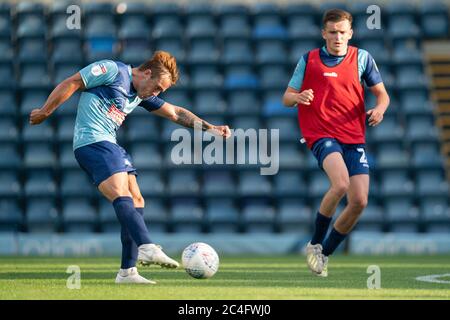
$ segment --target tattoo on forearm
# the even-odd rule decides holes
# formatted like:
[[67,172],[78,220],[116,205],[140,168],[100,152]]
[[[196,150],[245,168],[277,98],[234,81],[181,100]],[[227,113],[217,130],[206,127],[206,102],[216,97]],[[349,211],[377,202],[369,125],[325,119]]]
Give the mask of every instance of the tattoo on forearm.
[[178,118],[175,122],[183,126],[191,128],[194,128],[194,125],[198,126],[196,127],[201,127],[202,130],[205,131],[211,128],[212,126],[207,122],[201,119],[188,110],[181,108],[180,107],[177,111]]

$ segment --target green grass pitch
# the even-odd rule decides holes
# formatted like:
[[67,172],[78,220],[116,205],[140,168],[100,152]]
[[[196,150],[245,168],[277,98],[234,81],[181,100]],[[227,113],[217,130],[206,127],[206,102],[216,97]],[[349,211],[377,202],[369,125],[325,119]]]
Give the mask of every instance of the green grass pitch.
[[[236,299],[240,300],[317,299],[450,299],[450,256],[373,256],[369,257],[355,256],[335,256],[330,259],[328,278],[319,278],[312,275],[306,266],[304,256],[292,256],[250,257],[244,256],[222,257],[219,271],[212,279],[200,280],[189,277],[183,269],[167,270],[154,266],[147,268],[139,268],[141,274],[158,282],[156,285],[115,285],[114,281],[118,268],[119,258],[0,258],[0,299],[101,299],[198,300],[214,299],[221,300]],[[81,272],[81,289],[67,289],[66,284],[70,274],[65,271],[69,265],[79,265]],[[381,272],[381,289],[367,289],[368,269],[369,265],[379,265]],[[417,282],[416,277],[448,274],[438,279],[447,283]]]

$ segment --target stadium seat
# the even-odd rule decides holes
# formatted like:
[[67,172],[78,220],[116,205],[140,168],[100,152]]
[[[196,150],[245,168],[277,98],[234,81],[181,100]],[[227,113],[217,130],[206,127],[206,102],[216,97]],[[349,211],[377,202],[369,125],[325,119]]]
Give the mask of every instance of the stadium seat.
[[428,117],[418,116],[414,116],[409,119],[407,124],[406,137],[409,141],[416,142],[426,142],[430,141],[432,142],[438,140],[438,133],[437,128],[434,124],[433,120]]
[[245,225],[245,231],[249,233],[262,233],[260,232],[268,233],[276,231],[275,211],[274,207],[269,204],[264,200],[246,200],[243,205],[242,212],[242,218]]
[[205,38],[214,39],[218,31],[212,16],[205,15],[199,16],[189,16],[188,14],[186,27],[185,32],[186,37],[191,40],[197,39],[201,39]]
[[0,81],[1,79],[0,85],[0,89],[5,90],[10,90],[14,88],[16,83],[13,70],[13,65],[11,64],[5,64],[1,65],[0,63]]
[[85,198],[74,198],[66,200],[63,204],[62,211],[62,219],[63,227],[65,232],[92,232],[96,230],[98,221],[98,217],[95,209],[90,201]]
[[282,100],[283,94],[285,89],[281,90],[279,89],[277,90],[268,90],[264,96],[263,111],[263,115],[268,117],[281,115],[282,116],[287,115],[285,116],[290,116],[295,117],[297,114],[297,108],[293,108],[287,107],[282,104]]
[[239,193],[243,196],[260,196],[269,195],[272,190],[272,186],[269,180],[266,176],[260,175],[259,173],[247,172],[243,172],[239,177],[239,184],[238,189]]
[[19,39],[28,38],[38,38],[45,39],[46,33],[46,26],[43,17],[35,16],[30,16],[23,19],[19,24],[17,30],[17,36]]
[[25,146],[27,147],[24,152],[24,165],[28,168],[38,169],[47,168],[53,168],[56,166],[57,162],[56,156],[51,145],[47,142],[41,142],[37,143],[35,142],[31,142]]
[[410,155],[406,150],[402,148],[398,149],[400,141],[396,143],[387,143],[379,145],[378,150],[376,156],[377,159],[375,169],[385,170],[394,169],[409,168],[410,160]]
[[392,197],[405,197],[412,196],[414,189],[414,184],[408,176],[407,171],[403,170],[398,170],[391,172],[381,172],[380,183],[380,194],[383,198]]
[[0,153],[3,157],[0,157],[0,169],[4,170],[5,169],[17,169],[21,167],[22,161],[21,157],[17,149],[17,145],[15,142],[11,143],[6,142],[2,142],[1,146],[0,147]]
[[3,116],[3,117],[0,121],[0,141],[3,142],[17,142],[19,137],[18,130],[15,119],[13,118]]
[[261,103],[258,97],[257,93],[252,90],[233,90],[228,93],[227,98],[227,112],[229,112],[235,116],[258,115],[260,112],[261,107]]
[[295,171],[284,171],[278,173],[274,178],[274,190],[273,192],[279,199],[287,197],[294,197],[297,199],[302,198],[306,198],[308,195],[308,190],[307,185],[302,174]]
[[39,232],[44,233],[55,232],[59,231],[60,225],[59,226],[60,220],[57,207],[53,198],[36,198],[28,200],[25,213],[25,219],[28,233],[29,232],[35,233]]
[[386,217],[387,221],[390,225],[390,231],[397,232],[417,232],[419,227],[420,220],[419,219],[419,212],[417,208],[413,206],[412,199],[406,198],[397,197],[392,199],[386,199],[385,202]]
[[[196,67],[192,70],[190,74],[191,79],[191,83],[192,88],[196,90],[201,89],[217,89],[221,88],[223,81],[222,76],[218,69],[215,65],[209,65],[205,66],[200,66]],[[191,60],[191,64],[192,62],[195,60]],[[190,57],[193,58],[193,56]]]
[[300,151],[298,147],[297,143],[282,143],[279,147],[279,164],[281,169],[301,169],[306,167],[305,158]]
[[[75,117],[71,116],[63,116],[65,117],[60,116],[58,120],[57,126],[58,130],[56,135],[58,142],[70,142],[73,140],[75,121]],[[61,108],[70,108],[70,106],[61,106]]]
[[164,17],[159,17],[155,22],[153,27],[152,36],[155,40],[162,39],[182,39],[183,31],[183,27],[178,17],[174,16]]
[[157,118],[149,116],[144,117],[131,117],[125,122],[127,129],[127,137],[129,141],[138,142],[146,142],[157,141],[159,138],[159,132],[157,124]]
[[121,40],[128,41],[132,40],[141,41],[150,41],[150,33],[143,30],[149,30],[149,25],[145,16],[135,17],[137,16],[130,16],[123,19],[120,27],[118,31],[118,38]]
[[[18,113],[19,108],[16,101],[13,90],[0,90],[0,113],[2,116],[9,117],[15,117]],[[5,81],[1,77],[1,70],[0,73],[0,81]]]
[[392,117],[385,117],[382,123],[374,128],[371,133],[371,137],[374,143],[379,143],[394,142],[401,141],[404,136],[404,130],[401,124],[396,118]]
[[67,64],[65,65],[59,65],[55,70],[53,77],[53,84],[55,87],[60,83],[66,79],[72,76],[78,72],[82,69],[81,65],[77,64]]
[[299,128],[298,126],[297,119],[292,117],[274,117],[272,118],[268,118],[267,123],[267,129],[279,129],[279,138],[281,142],[287,141],[292,142],[298,141]]
[[144,197],[156,197],[164,195],[165,185],[163,181],[159,172],[155,171],[145,171],[141,170],[143,171],[139,171],[137,179],[141,192]]
[[38,126],[34,126],[30,125],[28,119],[23,123],[22,135],[22,139],[25,143],[36,142],[52,142],[53,137],[55,136],[53,128],[49,122],[43,122]]
[[448,9],[445,3],[441,1],[429,1],[425,2],[419,2],[419,11],[421,23],[421,28],[423,32],[424,37],[429,38],[443,38],[448,36],[448,29],[449,25],[448,16],[446,13]]
[[439,197],[445,197],[449,195],[449,187],[448,183],[443,175],[440,170],[427,170],[425,171],[420,171],[416,173],[416,180],[417,196],[421,198],[422,197],[430,196]]
[[44,64],[43,66],[34,64],[35,65],[24,66],[20,76],[19,84],[22,89],[45,89],[49,88],[50,84],[50,78],[47,71],[47,68]]
[[137,168],[142,169],[159,169],[162,163],[162,158],[160,153],[156,144],[146,143],[132,143],[129,152],[133,160],[133,163]]
[[233,177],[231,173],[227,171],[212,171],[210,172],[205,172],[204,174],[202,192],[207,197],[212,197],[217,196],[230,197],[235,194],[235,183]]
[[261,66],[269,64],[283,64],[286,62],[285,58],[288,54],[283,42],[275,40],[271,40],[269,41],[260,41],[256,46],[255,58],[257,63]]
[[312,213],[310,208],[303,201],[296,199],[284,199],[278,202],[278,206],[277,223],[281,232],[286,233],[293,233],[298,234],[302,232],[310,232],[311,228],[312,218]]
[[9,41],[12,33],[11,22],[10,16],[2,15],[0,17],[0,38],[5,41],[2,43],[3,46],[8,44]]
[[191,171],[186,171],[174,171],[169,173],[168,180],[168,191],[171,196],[193,196],[197,194],[200,190],[200,186],[196,176],[195,172]]
[[320,198],[327,192],[330,187],[330,183],[328,178],[324,171],[323,172],[319,171],[320,172],[314,172],[310,174],[309,181],[309,195],[312,197],[316,198]]
[[[317,39],[318,35],[320,35],[320,30],[319,26],[315,22],[315,17],[312,15],[292,15],[288,20],[288,25],[289,39],[292,41],[297,41],[301,42],[305,40],[313,40]],[[288,9],[291,11],[291,8]]]
[[236,39],[233,38],[229,40],[225,40],[222,52],[221,61],[223,63],[226,65],[237,65],[241,64],[246,65],[250,65],[254,62],[253,56],[253,52],[251,42],[245,39],[240,38]]
[[[49,31],[49,35],[52,40],[61,39],[70,39],[79,40],[82,35],[82,28],[68,28],[67,24],[68,20],[68,15],[64,10],[64,15],[53,16],[53,22]],[[70,4],[65,7],[67,11],[67,8],[72,4]]]
[[358,221],[357,228],[358,231],[383,231],[384,225],[384,209],[376,204],[372,204],[371,205],[369,201],[369,205],[365,208]]
[[171,207],[171,213],[170,217],[171,229],[176,232],[202,232],[204,229],[204,212],[196,200],[190,199],[181,200],[175,199],[177,200],[173,200]]
[[51,171],[44,171],[41,170],[37,171],[31,171],[28,173],[26,181],[24,187],[24,192],[26,197],[55,197],[57,194],[57,186]]
[[268,65],[265,67],[260,69],[259,76],[260,74],[260,87],[262,90],[273,89],[278,88],[282,90],[286,89],[289,80],[289,76],[286,70],[283,66],[275,65]]
[[3,198],[8,198],[6,197],[12,198],[20,196],[21,192],[21,186],[17,173],[12,171],[5,171],[1,173],[0,174],[0,197]]
[[75,64],[82,65],[84,60],[83,53],[80,49],[82,47],[82,43],[80,39],[65,39],[63,40],[53,41],[54,46],[52,56],[52,60],[55,65],[60,64]]
[[41,67],[44,66],[45,68],[47,61],[47,45],[44,39],[25,39],[19,42],[19,47],[18,58],[21,63],[34,63]]
[[443,159],[438,148],[436,144],[432,144],[425,142],[421,143],[413,144],[412,155],[412,164],[415,169],[438,169],[443,167]]
[[0,201],[0,232],[16,232],[20,230],[23,222],[23,218],[22,211],[20,207],[17,202],[17,201],[9,199],[3,199],[3,197]]
[[67,142],[65,143],[61,143],[59,147],[59,162],[60,166],[63,170],[79,168],[79,165],[75,158],[73,151],[73,147],[71,142]]
[[61,192],[61,196],[65,199],[69,198],[78,197],[90,198],[95,196],[97,191],[95,190],[94,186],[87,176],[87,174],[80,169],[76,170],[72,170],[63,172],[62,174],[60,190]]
[[195,106],[195,111],[198,115],[202,116],[215,115],[220,115],[225,113],[225,108],[226,108],[224,100],[221,91],[217,90],[210,90],[206,91],[197,91],[194,96],[193,106]]
[[218,199],[211,199],[206,202],[205,211],[206,218],[209,224],[208,231],[214,233],[234,233],[239,232],[241,226],[239,213],[232,199],[226,198],[222,198]]
[[242,14],[238,15],[222,15],[220,31],[223,39],[248,39],[251,34],[251,27],[248,21],[248,18],[246,14]]

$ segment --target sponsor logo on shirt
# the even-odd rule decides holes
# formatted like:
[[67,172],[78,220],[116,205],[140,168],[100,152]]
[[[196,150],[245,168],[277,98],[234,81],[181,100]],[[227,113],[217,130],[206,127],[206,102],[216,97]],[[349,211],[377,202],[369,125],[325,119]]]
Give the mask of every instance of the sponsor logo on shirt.
[[91,72],[94,76],[98,76],[107,72],[107,69],[105,65],[101,63],[96,65],[91,68]]
[[108,111],[108,115],[116,124],[120,126],[123,122],[125,120],[126,114],[117,108],[115,104],[112,104],[109,109]]
[[335,72],[324,72],[323,75],[327,77],[336,77],[334,78],[338,77],[338,74]]

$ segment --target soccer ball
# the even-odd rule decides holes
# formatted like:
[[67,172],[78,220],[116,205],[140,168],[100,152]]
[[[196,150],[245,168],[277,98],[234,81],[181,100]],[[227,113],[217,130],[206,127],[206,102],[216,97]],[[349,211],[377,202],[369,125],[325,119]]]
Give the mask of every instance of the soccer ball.
[[216,252],[212,247],[205,243],[199,242],[191,244],[185,248],[182,254],[182,264],[188,274],[193,277],[199,279],[211,278],[217,271],[219,266],[219,258]]

